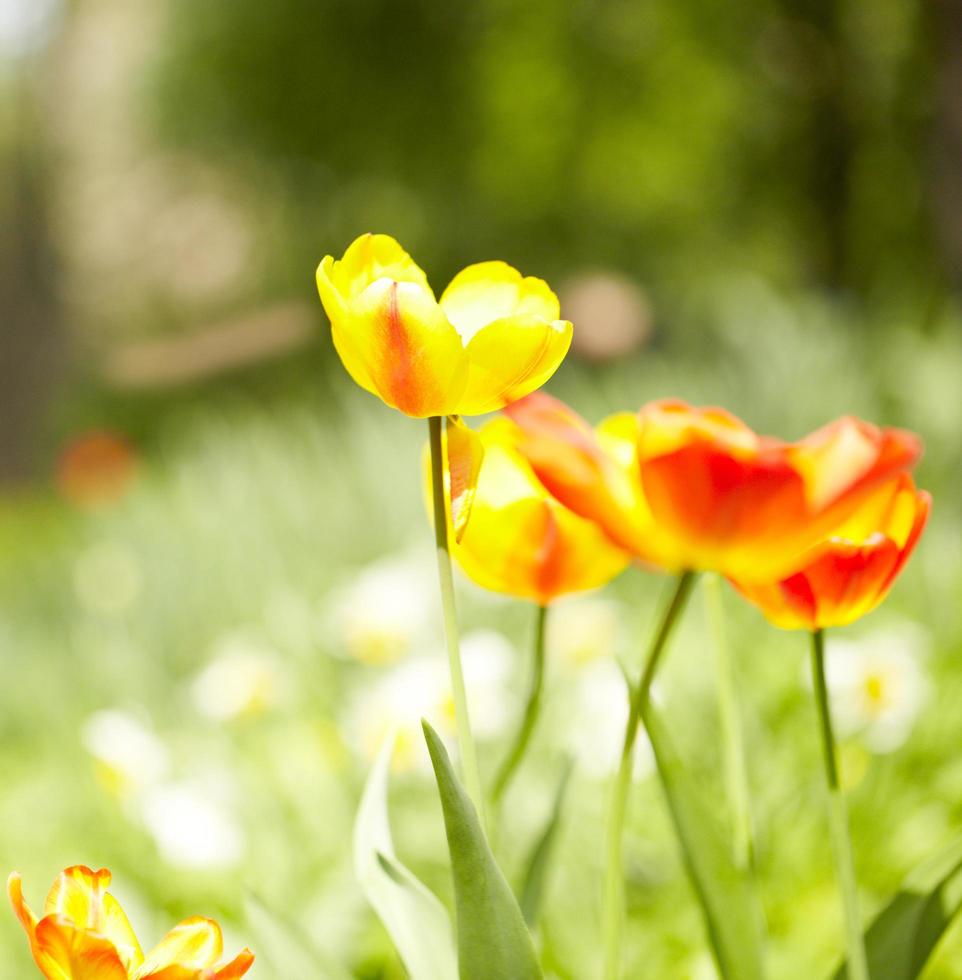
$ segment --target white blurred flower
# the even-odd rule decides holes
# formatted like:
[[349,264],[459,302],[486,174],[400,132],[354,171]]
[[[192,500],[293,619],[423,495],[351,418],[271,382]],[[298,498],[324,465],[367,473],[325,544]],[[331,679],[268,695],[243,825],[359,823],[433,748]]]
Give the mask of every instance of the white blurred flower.
[[[388,733],[396,731],[395,768],[404,770],[428,765],[428,757],[423,741],[421,720],[426,719],[444,735],[453,736],[457,729],[446,657],[439,651],[435,656],[413,658],[391,669],[360,694],[352,707],[347,722],[348,734],[365,758],[373,759]],[[500,734],[512,714],[514,696],[509,686],[515,652],[503,634],[488,629],[466,633],[460,642],[473,734],[482,740]]]
[[270,649],[253,637],[238,632],[226,638],[217,645],[214,657],[195,679],[192,685],[192,697],[199,711],[209,718],[220,721],[235,719],[242,716],[261,713],[277,701],[280,679],[276,657]]
[[619,604],[613,600],[593,597],[578,597],[556,603],[552,607],[547,626],[547,645],[550,656],[565,664],[578,665],[598,657],[612,657],[617,647],[621,623],[621,613]]
[[95,761],[99,778],[109,792],[123,800],[129,800],[164,778],[169,768],[169,755],[165,744],[131,712],[117,709],[106,709],[94,713],[85,720],[80,733],[82,742]]
[[428,759],[421,732],[421,718],[427,718],[446,726],[448,716],[438,719],[438,706],[444,703],[447,692],[446,663],[440,658],[417,657],[409,660],[389,670],[371,686],[361,692],[352,707],[346,723],[347,733],[367,760],[374,759],[389,731],[397,732],[393,765],[398,771],[426,766]]
[[[461,653],[473,733],[480,739],[495,737],[503,732],[513,713],[515,696],[510,684],[517,658],[517,652],[505,636],[497,631],[484,629],[466,633],[461,642]],[[454,711],[449,685],[446,677],[445,690],[449,715],[453,725]]]
[[833,718],[840,737],[858,737],[870,751],[881,754],[895,751],[906,741],[930,693],[929,680],[923,667],[924,639],[917,630],[904,628],[875,633],[857,640],[830,640],[826,654],[826,678],[829,689]]
[[[570,748],[582,769],[593,778],[604,778],[614,772],[619,765],[628,716],[628,691],[626,682],[616,661],[612,658],[594,660],[579,671],[576,680],[576,701],[568,721]],[[639,726],[634,755],[634,778],[642,778],[651,774],[654,768],[654,759],[651,747],[643,728]]]
[[165,861],[171,866],[185,869],[212,870],[229,868],[239,863],[245,851],[244,835],[231,812],[206,783],[203,788],[190,782],[174,782],[156,786],[145,795],[141,809],[142,818]]
[[336,597],[336,616],[338,629],[350,655],[364,663],[381,664],[394,662],[406,654],[422,633],[429,619],[435,601],[429,563],[405,555],[373,563],[362,571],[350,586]]
[[89,548],[78,557],[74,569],[74,588],[79,601],[86,611],[102,615],[116,615],[124,612],[136,601],[142,591],[142,573],[134,555],[124,546],[111,542],[101,542]]

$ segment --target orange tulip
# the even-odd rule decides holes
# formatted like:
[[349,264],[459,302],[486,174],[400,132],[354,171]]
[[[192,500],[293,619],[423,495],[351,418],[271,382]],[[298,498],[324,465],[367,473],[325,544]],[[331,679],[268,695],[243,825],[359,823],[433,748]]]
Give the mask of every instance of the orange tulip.
[[697,409],[679,401],[660,401],[642,408],[637,452],[644,494],[660,528],[679,542],[689,568],[714,570],[748,581],[770,580],[797,567],[798,557],[843,520],[879,484],[908,469],[921,454],[921,443],[915,435],[898,429],[881,429],[852,417],[843,417],[793,444],[758,435],[736,417],[718,408]]
[[852,515],[827,538],[804,555],[796,571],[780,580],[767,583],[733,582],[742,595],[758,606],[771,623],[781,628],[814,630],[849,624],[872,610],[883,601],[912,552],[927,522],[931,503],[930,495],[917,490],[910,476],[904,474],[875,491]]
[[46,980],[235,980],[247,973],[255,958],[246,948],[227,965],[217,968],[222,952],[222,933],[216,922],[198,917],[186,919],[178,925],[145,957],[125,913],[107,889],[111,879],[110,872],[78,866],[66,869],[57,878],[46,899],[43,918],[38,918],[24,902],[20,874],[12,873],[8,881],[8,893],[15,911],[28,936],[34,960]]
[[[469,519],[459,541],[452,540],[452,554],[469,578],[485,588],[545,605],[562,595],[599,587],[621,572],[629,561],[629,555],[612,544],[594,523],[576,515],[548,492],[516,446],[522,431],[505,417],[489,421],[478,433],[484,453]],[[430,488],[430,473],[426,471],[426,488]]]
[[517,446],[541,482],[557,500],[579,515],[595,523],[615,545],[645,562],[670,570],[679,570],[684,566],[677,542],[660,532],[643,493],[637,459],[639,420],[637,414],[627,412],[611,415],[594,428],[564,403],[542,392],[537,392],[507,407],[504,413],[518,425]]
[[714,570],[751,581],[770,579],[790,570],[797,559],[858,505],[873,488],[911,466],[921,453],[919,439],[906,431],[879,428],[853,418],[842,418],[794,444],[758,435],[737,418],[720,408],[693,408],[681,401],[656,401],[642,408],[638,415],[615,414],[594,430],[563,404],[539,392],[505,410],[525,431],[519,446],[546,487],[565,505],[602,527],[610,539],[643,560],[667,569]]
[[454,277],[438,302],[423,272],[392,237],[367,234],[353,242],[339,261],[327,255],[316,270],[320,298],[331,323],[333,342],[345,367],[358,384],[404,414],[414,417],[481,414],[494,411],[540,387],[557,369],[570,347],[573,326],[560,318],[559,300],[543,280],[522,275],[504,262],[485,262],[469,266]]

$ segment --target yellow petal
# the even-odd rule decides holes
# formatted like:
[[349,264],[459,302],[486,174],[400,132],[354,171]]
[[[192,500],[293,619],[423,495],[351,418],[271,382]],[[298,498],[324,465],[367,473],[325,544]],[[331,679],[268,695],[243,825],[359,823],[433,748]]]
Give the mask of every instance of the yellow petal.
[[526,313],[492,322],[477,332],[468,344],[466,352],[470,364],[467,387],[460,401],[460,414],[476,415],[498,410],[541,387],[556,372],[571,345],[572,325],[567,321],[545,321]]
[[456,541],[460,541],[467,526],[476,492],[478,479],[484,455],[484,449],[481,437],[456,417],[448,416],[446,427],[446,449],[449,477],[451,519]]
[[459,337],[428,290],[418,284],[381,279],[371,285],[346,307],[341,322],[331,321],[334,343],[345,366],[357,383],[376,394],[387,404],[413,417],[441,416],[455,413],[467,380],[468,360]]
[[163,970],[173,967],[195,970],[207,970],[213,968],[221,956],[223,947],[221,930],[217,923],[212,920],[200,917],[192,917],[175,926],[148,955],[140,969],[134,973],[134,980],[157,979]]
[[515,269],[502,261],[488,261],[469,266],[456,275],[442,295],[440,305],[467,345],[479,330],[495,321],[518,315],[527,315],[549,322],[559,320],[560,310],[557,298],[545,281],[534,277],[524,277]]
[[95,931],[111,942],[128,970],[136,969],[143,961],[143,954],[135,934],[123,910],[114,897],[107,892],[111,879],[111,873],[104,868],[96,872],[84,866],[74,866],[61,872],[48,894],[45,905],[45,915],[60,915],[70,920],[77,928]]
[[9,875],[7,886],[8,895],[16,915],[32,943],[37,923],[37,918],[25,901],[22,892],[22,878],[18,872],[14,872]]
[[348,248],[339,262],[328,256],[322,261],[321,266],[326,268],[331,287],[347,303],[361,294],[370,285],[381,278],[416,284],[430,292],[430,288],[425,274],[398,242],[390,236],[382,234],[365,234],[357,238]]
[[38,967],[48,980],[127,980],[128,973],[112,944],[103,936],[77,928],[64,916],[48,915],[37,924],[34,954]]
[[215,972],[214,980],[236,980],[245,975],[253,964],[254,960],[254,956],[249,949],[244,949],[235,959]]

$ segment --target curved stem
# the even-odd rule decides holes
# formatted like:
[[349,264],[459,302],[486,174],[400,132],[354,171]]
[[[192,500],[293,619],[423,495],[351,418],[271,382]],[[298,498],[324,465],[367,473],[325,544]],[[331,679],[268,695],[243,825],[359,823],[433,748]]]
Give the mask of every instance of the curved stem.
[[525,753],[534,730],[540,711],[545,665],[545,641],[548,606],[539,606],[537,613],[534,644],[533,672],[527,701],[521,723],[512,745],[500,768],[494,783],[491,795],[492,801],[495,805],[501,800]]
[[444,459],[441,433],[442,421],[441,417],[431,417],[429,422],[433,512],[440,588],[446,641],[457,730],[462,775],[466,789],[476,808],[483,827],[485,821],[479,769],[475,745],[471,731],[466,691],[460,652],[459,635],[452,570],[448,540],[448,514],[444,478]]
[[815,697],[825,764],[825,772],[829,798],[829,820],[831,837],[845,920],[847,951],[847,976],[852,980],[870,980],[858,904],[857,886],[845,800],[840,786],[836,755],[836,748],[825,676],[824,655],[824,635],[821,629],[812,632],[812,667]]
[[709,630],[712,637],[716,663],[718,706],[721,730],[725,778],[733,839],[733,855],[737,868],[750,871],[754,863],[754,844],[749,791],[742,729],[739,716],[731,653],[726,637],[724,608],[720,577],[714,573],[704,577],[703,586]]
[[648,701],[655,674],[668,639],[684,607],[694,581],[694,572],[686,571],[680,575],[648,652],[641,678],[636,688],[632,691],[620,763],[613,790],[606,835],[606,859],[603,915],[604,965],[604,980],[618,980],[621,966],[621,948],[625,911],[622,859],[622,842],[634,756],[633,751],[642,710]]

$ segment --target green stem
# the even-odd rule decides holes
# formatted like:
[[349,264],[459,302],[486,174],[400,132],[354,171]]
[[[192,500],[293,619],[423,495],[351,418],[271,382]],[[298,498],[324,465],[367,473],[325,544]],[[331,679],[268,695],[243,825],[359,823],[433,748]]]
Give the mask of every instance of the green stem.
[[622,861],[622,843],[632,772],[635,744],[641,713],[650,696],[650,690],[663,652],[673,629],[684,607],[694,581],[694,573],[687,571],[680,575],[648,652],[641,678],[636,688],[632,690],[620,764],[613,789],[606,834],[606,860],[603,917],[604,965],[603,980],[616,980],[620,976],[622,935],[625,915],[625,902]]
[[750,871],[754,863],[754,843],[749,790],[743,736],[739,715],[731,653],[727,642],[723,598],[719,575],[711,574],[704,577],[703,586],[708,621],[715,654],[719,714],[722,736],[723,763],[733,840],[733,855],[737,869]]
[[829,798],[829,819],[831,838],[845,919],[847,952],[847,975],[850,980],[870,980],[859,912],[857,887],[845,800],[840,785],[836,754],[836,746],[826,685],[824,635],[821,629],[812,632],[812,667],[815,697],[825,764],[825,772]]
[[459,636],[452,570],[448,539],[448,509],[445,490],[442,438],[442,418],[433,416],[429,421],[433,511],[439,578],[446,641],[456,722],[461,769],[466,789],[476,808],[483,826],[485,821],[480,776],[475,745],[471,731],[466,691],[460,652]]
[[529,694],[520,726],[511,748],[503,762],[494,783],[491,796],[493,804],[497,805],[503,796],[524,755],[534,730],[540,711],[545,665],[545,637],[548,606],[538,606],[535,633],[533,670]]

